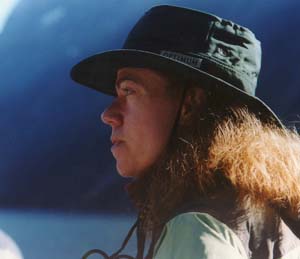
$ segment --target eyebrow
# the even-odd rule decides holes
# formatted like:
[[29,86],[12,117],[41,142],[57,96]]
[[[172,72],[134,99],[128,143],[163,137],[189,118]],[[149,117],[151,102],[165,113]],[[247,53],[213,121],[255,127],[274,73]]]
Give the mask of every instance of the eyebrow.
[[126,80],[134,82],[136,84],[143,85],[140,79],[134,76],[130,75],[125,75],[123,76],[119,76],[121,77],[117,79],[115,83],[115,88],[118,89],[120,88],[120,84],[124,81],[128,81]]

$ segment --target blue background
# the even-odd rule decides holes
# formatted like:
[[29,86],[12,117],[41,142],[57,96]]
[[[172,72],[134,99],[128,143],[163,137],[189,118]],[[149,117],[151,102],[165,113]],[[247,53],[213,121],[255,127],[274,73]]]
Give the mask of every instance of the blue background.
[[[94,53],[121,47],[128,32],[139,17],[149,8],[157,4],[173,4],[199,9],[230,19],[253,30],[262,43],[263,53],[262,68],[257,95],[267,102],[282,119],[290,121],[299,120],[300,108],[299,66],[300,52],[300,2],[296,0],[266,0],[204,0],[186,1],[172,0],[167,1],[113,0],[20,0],[9,17],[0,35],[0,113],[1,117],[0,138],[0,226],[14,238],[21,248],[25,257],[31,259],[78,258],[88,249],[98,247],[110,252],[118,248],[134,218],[123,216],[132,210],[123,189],[126,180],[120,178],[114,167],[114,161],[109,151],[110,145],[109,140],[110,130],[99,121],[100,112],[112,100],[92,90],[78,85],[69,78],[69,69],[81,59]],[[11,211],[4,208],[16,208]]]
[[0,77],[1,81],[0,94],[0,112],[1,116],[0,139],[0,207],[50,208],[64,210],[88,210],[131,211],[123,187],[125,181],[119,177],[114,168],[114,161],[110,153],[109,129],[100,122],[99,117],[101,112],[111,99],[92,90],[78,85],[69,79],[69,71],[73,64],[85,57],[94,53],[121,47],[128,32],[138,18],[150,7],[157,4],[174,4],[204,10],[235,21],[253,30],[262,43],[263,53],[262,68],[257,95],[269,104],[280,117],[286,120],[295,120],[300,112],[299,64],[300,54],[300,35],[299,31],[300,19],[300,2],[276,0],[269,1],[251,0],[238,0],[218,1],[214,0],[178,1],[96,0],[83,1],[75,0],[21,0],[10,16],[0,36]]

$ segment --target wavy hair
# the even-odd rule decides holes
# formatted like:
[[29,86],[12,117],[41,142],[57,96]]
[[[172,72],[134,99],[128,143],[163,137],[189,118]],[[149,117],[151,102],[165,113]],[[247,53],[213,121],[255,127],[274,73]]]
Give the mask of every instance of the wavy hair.
[[299,213],[300,203],[300,138],[296,131],[278,127],[276,123],[269,121],[265,122],[259,118],[244,105],[235,103],[219,94],[208,92],[206,108],[200,112],[197,107],[193,110],[192,123],[184,125],[178,125],[176,132],[172,135],[169,143],[158,162],[145,173],[143,177],[131,183],[128,189],[130,195],[138,209],[145,231],[150,231],[170,217],[186,200],[193,200],[200,196],[209,196],[221,188],[234,188],[238,195],[240,201],[249,198],[255,203],[271,205],[279,209],[287,209],[290,215],[297,217]]

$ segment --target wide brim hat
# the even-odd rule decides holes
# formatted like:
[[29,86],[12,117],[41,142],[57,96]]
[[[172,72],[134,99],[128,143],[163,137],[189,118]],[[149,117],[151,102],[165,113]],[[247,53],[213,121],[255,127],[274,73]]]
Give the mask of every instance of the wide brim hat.
[[195,10],[173,6],[164,5],[151,8],[136,24],[127,37],[122,49],[112,50],[93,55],[83,60],[74,66],[71,71],[71,76],[74,81],[109,95],[116,95],[115,86],[115,81],[118,69],[126,67],[148,68],[175,75],[197,82],[202,87],[209,87],[208,91],[217,91],[220,95],[228,97],[237,102],[244,104],[263,121],[272,121],[282,126],[281,122],[275,114],[262,100],[255,96],[255,91],[261,63],[261,50],[260,43],[252,32],[248,29],[232,22],[213,15]]

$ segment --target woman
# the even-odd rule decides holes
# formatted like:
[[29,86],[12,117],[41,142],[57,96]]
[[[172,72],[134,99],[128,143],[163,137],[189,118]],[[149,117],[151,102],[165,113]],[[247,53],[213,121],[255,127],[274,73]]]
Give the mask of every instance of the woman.
[[[208,14],[193,10],[171,6],[159,6],[151,9],[142,17],[129,34],[122,50],[110,51],[90,57],[76,65],[72,71],[72,77],[75,81],[115,97],[114,102],[102,113],[102,120],[112,128],[112,152],[116,160],[116,167],[121,176],[135,179],[128,187],[128,193],[136,206],[139,214],[137,222],[138,252],[136,258],[144,258],[147,249],[146,258],[166,259],[193,258],[300,258],[299,221],[300,193],[299,167],[300,141],[297,134],[286,129],[270,108],[254,95],[260,67],[261,46],[251,31],[230,21]],[[91,251],[84,256],[97,252],[109,258],[122,258],[121,249],[109,257],[100,250]],[[122,247],[126,244],[133,230],[132,228]]]

